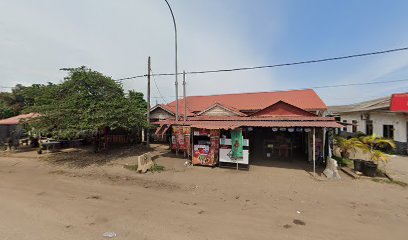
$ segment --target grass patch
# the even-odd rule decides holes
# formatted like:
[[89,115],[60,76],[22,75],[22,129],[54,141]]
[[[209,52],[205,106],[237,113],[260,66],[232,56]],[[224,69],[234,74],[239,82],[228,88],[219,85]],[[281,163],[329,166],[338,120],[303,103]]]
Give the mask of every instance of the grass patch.
[[165,167],[161,165],[155,164],[150,168],[151,173],[152,172],[160,172],[165,170]]
[[333,156],[332,158],[336,160],[339,166],[343,167],[346,166],[352,168],[353,168],[353,164],[354,165],[352,160],[345,158],[344,158]]
[[132,171],[137,171],[138,165],[124,165],[124,168]]
[[402,181],[394,180],[392,181],[388,179],[373,178],[372,181],[380,183],[383,183],[394,184],[398,185],[402,187],[407,187],[408,185],[408,183]]
[[[161,172],[165,170],[165,167],[161,165],[155,164],[149,169],[152,172]],[[124,165],[123,167],[129,170],[133,171],[137,171],[138,165]]]

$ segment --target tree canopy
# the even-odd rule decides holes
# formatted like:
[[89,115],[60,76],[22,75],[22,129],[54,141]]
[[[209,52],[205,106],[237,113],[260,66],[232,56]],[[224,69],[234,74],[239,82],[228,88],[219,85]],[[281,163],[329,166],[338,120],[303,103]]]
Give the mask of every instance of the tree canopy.
[[25,105],[24,100],[24,91],[26,87],[20,84],[17,84],[12,90],[11,92],[0,92],[0,119],[7,118],[20,114]]
[[146,125],[144,114],[146,110],[146,102],[143,98],[143,94],[135,91],[131,91],[126,95],[121,84],[106,76],[98,72],[84,67],[67,69],[68,75],[61,84],[54,84],[50,83],[45,85],[37,84],[22,89],[23,100],[23,112],[37,112],[41,114],[39,118],[34,120],[30,125],[41,131],[65,138],[73,138],[79,134],[88,133],[95,133],[104,128],[114,129],[119,128],[129,130],[142,127]]
[[0,99],[0,119],[8,118],[13,116],[15,115],[13,110],[4,100]]

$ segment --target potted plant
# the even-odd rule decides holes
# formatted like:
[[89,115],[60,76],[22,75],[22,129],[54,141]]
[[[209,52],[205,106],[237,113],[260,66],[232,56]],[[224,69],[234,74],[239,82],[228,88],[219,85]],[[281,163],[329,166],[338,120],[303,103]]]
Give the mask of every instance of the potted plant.
[[[350,159],[350,153],[354,153],[355,155],[356,149],[356,148],[360,146],[362,144],[360,140],[357,138],[353,138],[347,139],[340,137],[336,137],[335,141],[336,146],[340,149],[342,159]],[[361,159],[353,159],[354,166],[354,170],[357,171],[362,172],[363,162]]]
[[360,143],[356,145],[364,151],[362,152],[369,154],[370,161],[364,161],[363,170],[364,174],[371,177],[375,177],[377,170],[379,161],[380,162],[386,163],[390,157],[380,149],[384,149],[384,147],[388,147],[394,149],[396,146],[393,140],[381,138],[374,134],[370,136],[365,136],[360,138]]

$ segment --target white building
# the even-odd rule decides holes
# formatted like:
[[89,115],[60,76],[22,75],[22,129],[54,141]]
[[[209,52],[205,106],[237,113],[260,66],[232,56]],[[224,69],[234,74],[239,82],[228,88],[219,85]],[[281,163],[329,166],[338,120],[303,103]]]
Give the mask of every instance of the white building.
[[350,105],[336,106],[329,107],[329,115],[335,116],[339,122],[345,124],[342,130],[344,135],[351,135],[354,133],[361,132],[365,134],[370,135],[374,133],[379,136],[392,139],[397,143],[397,152],[401,154],[407,154],[408,122],[408,112],[405,110],[394,110],[392,107],[392,97],[385,97]]

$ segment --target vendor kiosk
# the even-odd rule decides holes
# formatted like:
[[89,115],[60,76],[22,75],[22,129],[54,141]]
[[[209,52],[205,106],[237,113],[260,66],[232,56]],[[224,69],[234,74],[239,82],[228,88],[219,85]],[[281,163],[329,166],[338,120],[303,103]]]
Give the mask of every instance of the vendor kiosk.
[[193,146],[192,149],[192,164],[195,165],[210,166],[214,166],[218,163],[219,147],[219,141],[220,131],[217,129],[192,129],[193,136],[192,139]]
[[181,152],[183,152],[185,156],[189,157],[191,152],[190,140],[190,136],[191,128],[187,126],[173,126],[172,128],[171,147],[176,153]]

